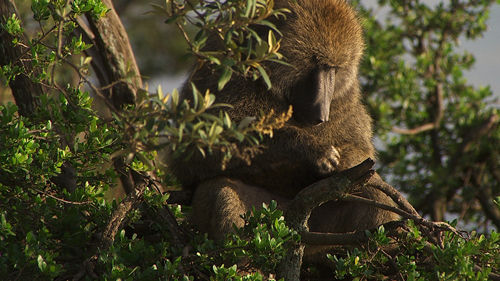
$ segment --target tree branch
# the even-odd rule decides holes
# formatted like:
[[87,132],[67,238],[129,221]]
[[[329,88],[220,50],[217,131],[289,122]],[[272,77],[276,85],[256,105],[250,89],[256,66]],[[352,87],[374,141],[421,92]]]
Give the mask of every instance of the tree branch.
[[[13,79],[10,83],[11,90],[21,115],[26,116],[31,115],[38,105],[38,97],[42,92],[42,88],[39,83],[35,83],[24,73],[34,73],[31,61],[22,59],[25,53],[21,48],[21,44],[13,45],[12,41],[13,37],[1,27],[12,14],[18,14],[15,4],[12,0],[0,0],[0,65],[20,64],[24,71]],[[22,41],[26,41],[26,37],[22,36]]]
[[[308,245],[359,245],[368,242],[369,238],[366,234],[366,230],[358,230],[353,232],[345,233],[325,233],[305,231],[300,233],[302,242]],[[384,228],[390,233],[395,233],[399,229],[406,225],[406,221],[393,221],[383,224]],[[371,229],[367,231],[373,232],[378,229]]]
[[[285,218],[290,227],[294,229],[301,235],[302,242],[291,247],[288,254],[278,268],[278,276],[290,280],[300,280],[300,271],[305,244],[310,245],[357,245],[369,240],[364,229],[349,233],[326,233],[310,232],[308,228],[308,220],[313,209],[328,201],[335,200],[360,203],[369,205],[395,213],[406,219],[410,219],[423,226],[423,231],[434,244],[440,245],[439,233],[444,230],[453,232],[457,235],[461,235],[457,230],[446,223],[429,221],[421,217],[411,205],[400,193],[374,173],[371,169],[374,163],[370,158],[357,166],[317,182],[300,191],[288,206],[285,214]],[[383,192],[392,199],[399,207],[381,203],[371,199],[349,194],[353,189],[366,184]],[[390,232],[396,231],[401,228],[405,221],[387,222]],[[438,230],[437,241],[434,236]]]
[[444,222],[435,222],[429,221],[423,218],[419,215],[414,215],[407,212],[398,208],[378,202],[374,200],[350,194],[347,194],[340,200],[348,202],[354,202],[361,203],[374,206],[378,208],[390,211],[395,213],[406,219],[410,219],[414,221],[419,224],[423,225],[432,229],[438,229],[442,230],[451,231],[457,235],[461,234],[454,228],[448,224]]
[[292,225],[295,225],[307,228],[307,222],[313,209],[320,205],[329,201],[341,198],[346,192],[355,187],[366,183],[375,172],[371,169],[375,162],[371,159],[368,159],[354,167],[317,182],[305,188],[298,193],[289,205],[285,214],[286,221]]
[[[492,114],[480,123],[463,130],[465,133],[459,146],[449,159],[447,166],[447,174],[450,176],[456,176],[457,170],[464,156],[470,149],[473,144],[496,128],[500,119],[499,114]],[[438,197],[447,196],[438,202],[443,202],[452,198],[460,187],[458,184],[454,189],[446,186],[440,189],[427,194],[420,204],[415,207],[420,210],[425,210],[429,204],[429,202],[434,202]],[[438,215],[437,214],[433,216],[433,220],[438,220],[434,217]]]
[[[374,164],[374,160],[368,159],[359,165],[312,184],[299,192],[288,206],[285,215],[286,220],[290,227],[296,230],[300,233],[306,233],[309,231],[307,222],[314,208],[328,201],[340,199],[347,192],[355,187],[365,184],[375,172],[371,169]],[[299,243],[290,247],[288,254],[280,264],[278,270],[278,276],[290,281],[300,280],[300,270],[302,263],[302,259],[305,247],[303,243]]]
[[471,146],[476,142],[482,137],[490,133],[498,124],[500,118],[498,114],[492,114],[476,126],[468,128],[463,131],[467,133],[462,137],[462,141],[459,147],[454,154],[450,160],[448,166],[451,171],[454,172],[463,155],[470,150]]
[[83,21],[78,21],[82,28],[83,32],[89,36],[94,35],[93,42],[97,52],[92,52],[92,57],[97,61],[93,66],[97,73],[102,73],[98,77],[102,86],[110,84],[119,81],[109,91],[109,96],[116,108],[120,108],[123,104],[130,104],[134,103],[137,90],[142,87],[142,79],[126,32],[118,16],[115,11],[111,0],[103,0],[103,2],[110,10],[105,16],[96,21],[92,16],[87,15],[87,20],[89,24],[89,31],[83,25]]
[[398,206],[401,209],[408,213],[416,216],[420,216],[413,206],[411,205],[403,195],[392,186],[387,183],[383,181],[379,174],[375,173],[375,174],[370,180],[369,185],[381,191],[391,198]]
[[500,210],[494,205],[493,200],[494,196],[492,195],[491,188],[486,186],[480,186],[477,191],[476,196],[485,214],[499,230],[500,228]]
[[150,183],[141,175],[134,171],[130,171],[130,175],[129,179],[135,181],[135,183],[128,183],[134,186],[134,190],[124,198],[113,212],[100,238],[95,254],[84,262],[81,270],[74,276],[73,280],[79,280],[87,274],[96,279],[98,277],[94,271],[96,265],[99,257],[99,252],[108,249],[113,243],[116,235],[121,228],[126,217],[126,215],[138,205],[142,199],[142,196],[146,188]]
[[416,127],[417,128],[407,129],[401,128],[394,126],[392,129],[393,132],[401,134],[412,135],[418,134],[422,132],[434,129],[436,127],[435,123],[426,123],[426,124]]

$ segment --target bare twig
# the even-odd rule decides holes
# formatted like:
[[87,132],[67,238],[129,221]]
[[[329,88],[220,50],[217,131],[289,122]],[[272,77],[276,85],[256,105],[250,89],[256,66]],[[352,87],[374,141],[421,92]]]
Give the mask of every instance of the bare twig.
[[381,191],[391,198],[398,206],[401,209],[410,214],[417,216],[419,216],[418,212],[414,208],[406,199],[402,194],[393,187],[381,179],[381,177],[376,173],[370,180],[369,185]]
[[399,281],[403,281],[405,280],[397,265],[397,264],[393,257],[387,253],[382,249],[380,249],[380,251],[389,261],[392,268],[397,272],[397,276]]
[[160,219],[168,226],[167,228],[172,238],[172,244],[178,247],[183,248],[188,244],[189,238],[193,235],[184,229],[180,227],[175,217],[167,206],[162,207],[164,208],[151,210],[157,215],[159,215]]
[[386,210],[393,212],[401,216],[406,219],[410,219],[414,221],[419,224],[423,225],[432,229],[437,229],[449,231],[453,232],[457,235],[461,236],[461,233],[454,228],[448,224],[444,222],[435,222],[429,221],[425,219],[418,215],[414,215],[396,207],[380,203],[374,200],[350,194],[348,194],[341,199],[342,201],[353,202],[361,203],[370,205]]
[[426,124],[416,127],[417,128],[407,129],[401,128],[394,126],[392,129],[393,132],[401,134],[412,135],[419,134],[419,133],[434,129],[436,127],[435,124],[436,123],[426,123]]
[[357,245],[369,241],[364,231],[356,231],[348,233],[326,233],[316,232],[304,231],[299,233],[301,236],[301,242],[302,242],[308,245]]
[[57,197],[51,194],[35,188],[31,187],[29,187],[38,193],[42,194],[46,196],[54,199],[58,201],[66,204],[77,205],[87,205],[93,202],[91,201],[82,201],[84,202],[71,201]]
[[[324,233],[316,232],[304,231],[300,233],[302,242],[308,245],[343,245],[341,246],[350,245],[359,245],[365,243],[369,241],[369,237],[366,235],[366,231],[373,232],[378,230],[376,229],[371,229],[367,230],[359,230],[351,232],[345,233]],[[389,236],[394,236],[398,233],[398,229],[404,229],[406,225],[406,220],[402,220],[400,221],[391,221],[384,224],[383,225],[385,229],[389,234]]]
[[377,202],[377,201],[358,196],[357,195],[347,194],[340,199],[341,201],[361,203],[374,206],[378,208],[390,211],[395,213],[403,217],[403,218],[414,219],[420,219],[420,216],[416,216],[409,213],[403,210],[393,206]]
[[73,278],[73,280],[79,280],[87,274],[94,278],[98,278],[94,271],[99,255],[99,251],[107,249],[113,244],[116,235],[122,226],[127,214],[136,207],[138,203],[142,200],[142,196],[146,188],[149,184],[143,176],[131,170],[129,179],[135,180],[133,192],[128,193],[127,197],[123,199],[114,211],[107,224],[100,238],[95,254],[84,262],[82,268]]
[[[491,272],[488,276],[489,280],[496,281],[500,281],[500,274],[495,273]],[[477,271],[481,271],[483,270],[480,266],[476,265],[474,265],[474,270]]]

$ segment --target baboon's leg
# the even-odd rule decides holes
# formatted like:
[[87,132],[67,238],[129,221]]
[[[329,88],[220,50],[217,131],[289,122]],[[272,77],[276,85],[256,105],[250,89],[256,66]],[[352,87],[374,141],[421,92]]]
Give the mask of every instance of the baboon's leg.
[[268,204],[272,200],[276,200],[281,208],[286,204],[286,200],[272,195],[266,190],[262,188],[245,184],[240,181],[223,177],[219,177],[204,182],[198,185],[195,191],[192,204],[192,212],[190,217],[190,221],[203,232],[207,232],[212,239],[223,239],[226,234],[233,231],[233,224],[237,227],[242,227],[245,221],[240,217],[250,210],[252,206],[259,208],[264,203]]
[[[311,231],[340,233],[358,230],[363,230],[376,228],[380,225],[391,221],[395,221],[400,219],[399,215],[389,211],[381,209],[377,207],[362,203],[344,202],[335,202],[331,201],[324,204],[314,209],[309,220],[309,226]],[[396,207],[396,203],[387,195],[375,187],[377,180],[381,180],[377,173],[367,184],[354,194],[358,196],[374,200],[374,201]]]
[[[314,209],[309,220],[309,225],[310,231],[318,232],[339,233],[344,233],[359,230],[364,230],[373,229],[387,222],[400,220],[400,216],[395,213],[378,208],[377,207],[361,203],[345,202],[335,202],[331,201],[324,204]],[[387,195],[375,187],[377,181],[381,180],[377,173],[370,180],[356,195],[392,206],[397,206],[395,202]],[[305,255],[306,260],[316,262],[320,260],[326,261],[325,254],[330,248],[326,246],[307,246]]]

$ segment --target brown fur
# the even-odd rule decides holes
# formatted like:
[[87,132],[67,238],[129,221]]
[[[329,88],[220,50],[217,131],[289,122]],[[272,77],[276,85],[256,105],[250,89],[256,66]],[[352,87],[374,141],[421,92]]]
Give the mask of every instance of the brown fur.
[[[250,166],[239,160],[232,160],[226,170],[221,170],[220,158],[216,156],[203,157],[196,155],[188,162],[179,159],[172,162],[170,167],[185,186],[196,188],[193,204],[192,221],[202,230],[217,238],[230,231],[233,223],[240,227],[243,222],[239,217],[253,205],[260,205],[273,199],[283,208],[301,189],[333,173],[355,166],[367,158],[375,158],[372,136],[371,120],[362,102],[357,76],[359,63],[364,46],[361,27],[355,13],[349,5],[340,0],[299,0],[295,2],[277,1],[277,6],[289,8],[292,12],[287,18],[276,23],[283,35],[280,51],[294,67],[271,63],[266,64],[273,88],[267,91],[263,82],[237,77],[231,80],[222,91],[217,91],[217,75],[206,66],[194,74],[193,81],[200,90],[209,89],[216,94],[217,102],[233,104],[234,108],[228,112],[235,121],[248,116],[256,116],[261,111],[285,112],[289,107],[292,94],[297,95],[293,86],[319,68],[336,70],[334,89],[330,103],[329,120],[314,126],[301,123],[295,114],[285,127],[276,131],[273,138],[265,139],[266,149],[254,158]],[[316,209],[310,219],[310,227],[312,231],[340,232],[371,228],[388,221],[398,219],[394,214],[378,209],[357,204],[331,202]],[[361,196],[393,204],[389,198],[376,189],[368,186],[359,192]],[[186,85],[182,92],[183,97],[189,99],[191,91]],[[308,91],[298,94],[307,99]]]

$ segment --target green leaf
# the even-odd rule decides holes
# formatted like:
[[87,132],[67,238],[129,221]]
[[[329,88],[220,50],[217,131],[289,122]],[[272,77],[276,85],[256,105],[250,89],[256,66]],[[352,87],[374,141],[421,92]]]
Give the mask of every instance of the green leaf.
[[217,65],[221,65],[221,61],[217,58],[213,56],[208,56],[207,59],[213,63],[215,63]]
[[227,128],[231,128],[231,120],[227,112],[224,112],[224,124],[225,124]]
[[268,52],[271,53],[273,48],[276,44],[276,37],[275,37],[273,32],[270,30],[268,33]]
[[232,74],[232,69],[229,67],[224,67],[221,75],[218,82],[218,90],[222,90],[227,83],[228,83],[231,78]]
[[238,125],[238,130],[242,131],[240,130],[247,128],[250,124],[252,122],[257,118],[254,117],[245,117]]
[[267,73],[264,68],[260,65],[258,65],[257,68],[261,76],[266,84],[268,90],[269,89],[272,87],[270,79]]
[[248,18],[253,18],[255,14],[256,6],[256,0],[247,0],[246,8],[245,13],[245,17]]
[[42,272],[45,272],[47,267],[47,263],[46,263],[41,255],[38,255],[37,259],[37,263],[39,268]]

